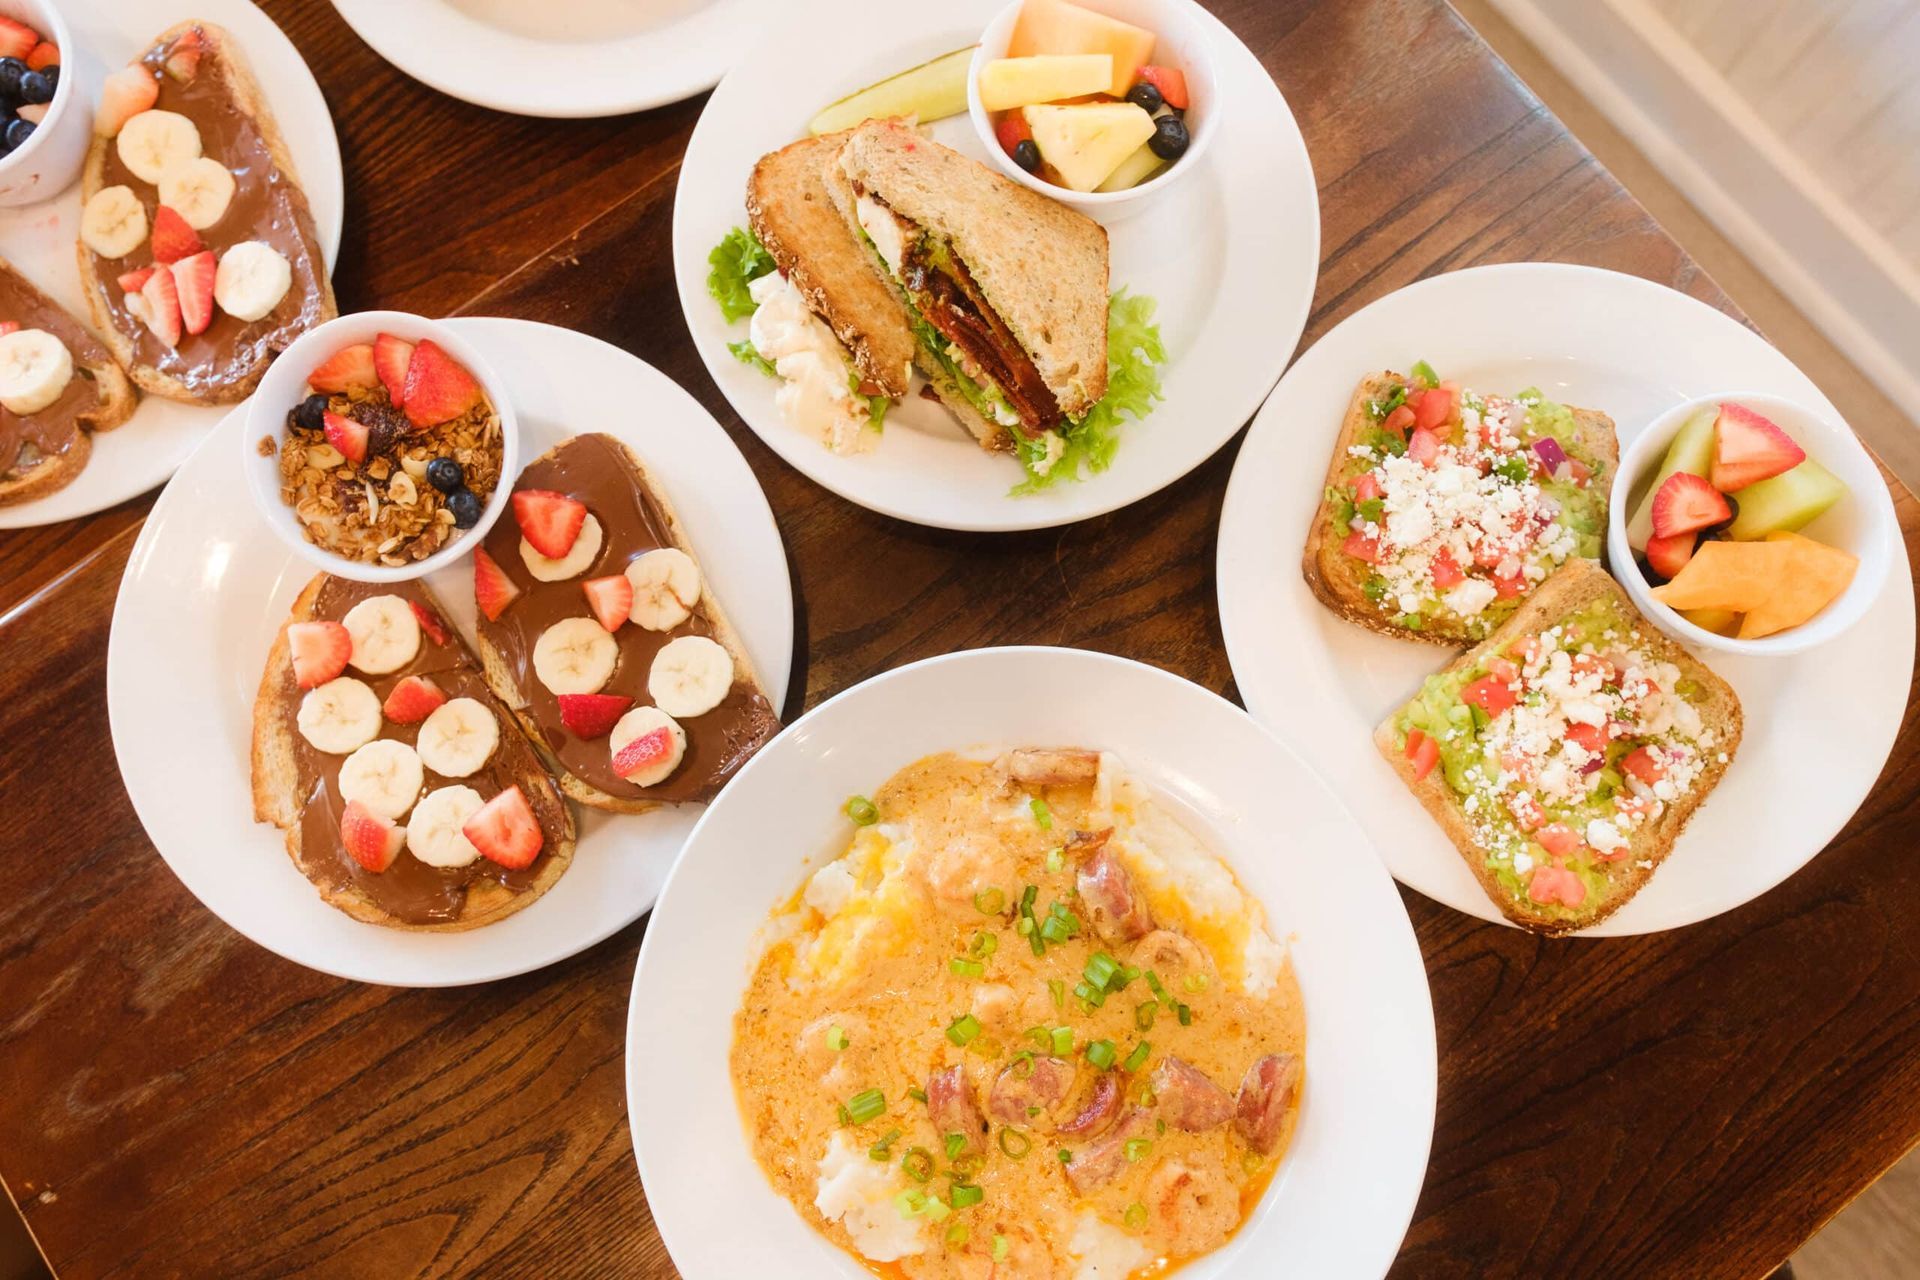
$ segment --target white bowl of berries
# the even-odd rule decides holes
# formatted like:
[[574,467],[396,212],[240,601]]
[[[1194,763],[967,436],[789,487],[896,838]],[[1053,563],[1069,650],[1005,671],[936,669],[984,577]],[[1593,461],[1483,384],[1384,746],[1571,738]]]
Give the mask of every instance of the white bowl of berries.
[[0,206],[26,205],[44,200],[67,188],[79,175],[90,139],[91,114],[79,83],[78,60],[68,63],[61,51],[71,47],[72,35],[58,9],[46,0],[0,0]]
[[421,577],[461,557],[478,544],[506,507],[520,465],[518,424],[504,385],[472,346],[437,321],[405,313],[378,311],[341,316],[303,334],[271,365],[247,407],[244,464],[257,507],[277,535],[295,552],[324,571],[360,581],[390,583]]

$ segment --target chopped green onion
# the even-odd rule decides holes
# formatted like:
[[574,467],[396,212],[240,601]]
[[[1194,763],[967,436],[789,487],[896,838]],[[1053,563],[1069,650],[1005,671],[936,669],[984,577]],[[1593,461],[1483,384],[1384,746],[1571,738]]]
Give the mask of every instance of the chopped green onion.
[[844,807],[845,815],[858,826],[869,826],[878,821],[878,811],[872,801],[865,797],[856,795],[847,800]]
[[1130,965],[1122,965],[1116,975],[1115,980],[1110,989],[1116,991],[1123,990],[1134,981],[1139,979],[1142,975],[1142,971],[1137,967]]
[[1112,1067],[1116,1059],[1117,1053],[1115,1046],[1108,1040],[1102,1039],[1091,1042],[1086,1046],[1085,1053],[1089,1062],[1099,1069],[1104,1071]]
[[837,1052],[848,1048],[849,1040],[845,1031],[837,1025],[832,1025],[828,1028],[825,1039],[827,1046],[832,1050]]
[[1063,917],[1050,915],[1038,928],[1038,937],[1056,945],[1063,944],[1071,939],[1073,932]]
[[1084,981],[1074,986],[1073,993],[1088,1009],[1103,1007],[1106,998],[1104,990],[1090,985]]
[[959,957],[955,957],[950,960],[949,971],[958,976],[973,978],[978,978],[984,976],[984,966],[980,961],[969,960]]
[[897,1128],[892,1128],[881,1139],[870,1147],[868,1153],[872,1160],[883,1162],[890,1160],[891,1145],[901,1136],[901,1131]]
[[877,1088],[870,1088],[854,1095],[848,1099],[846,1106],[852,1121],[857,1124],[863,1124],[885,1113],[886,1107],[883,1091]]
[[903,1155],[902,1170],[910,1177],[919,1182],[925,1182],[932,1176],[935,1165],[933,1156],[923,1148],[917,1146],[911,1148]]
[[1143,1040],[1136,1046],[1123,1063],[1123,1070],[1130,1073],[1138,1071],[1147,1060],[1151,1053],[1151,1043]]
[[1005,895],[1001,889],[995,887],[977,892],[974,896],[974,905],[982,914],[997,915],[1004,909]]
[[837,1117],[840,1125],[844,1127],[852,1124],[852,1119],[846,1104],[840,1102],[837,1106]]
[[956,1182],[951,1185],[949,1195],[951,1208],[957,1210],[967,1208],[980,1203],[984,1197],[984,1189],[977,1185]]
[[1036,927],[1033,917],[1022,915],[1016,923],[1016,932],[1023,937],[1030,937],[1035,933]]
[[1024,888],[1018,910],[1023,914],[1031,916],[1039,888],[1035,885],[1029,884]]
[[1024,1050],[1015,1056],[1010,1068],[1017,1079],[1026,1079],[1032,1077],[1034,1057],[1033,1052]]
[[1027,937],[1034,956],[1045,956],[1046,944],[1040,932],[1033,932]]
[[924,1215],[928,1199],[926,1193],[910,1187],[897,1194],[893,1200],[896,1210],[902,1218],[912,1218]]
[[953,1021],[946,1030],[946,1037],[957,1046],[965,1047],[981,1034],[981,1025],[973,1015],[965,1014]]
[[1124,1213],[1124,1221],[1129,1228],[1138,1230],[1146,1224],[1148,1214],[1144,1205],[1137,1201],[1128,1205]]
[[1055,1008],[1059,1009],[1063,1007],[1066,989],[1063,981],[1058,979],[1049,979],[1048,984],[1050,995]]
[[1050,810],[1044,799],[1036,797],[1030,803],[1030,809],[1036,821],[1041,828],[1048,830],[1052,829],[1053,821]]
[[1120,963],[1109,954],[1103,951],[1094,954],[1088,961],[1083,970],[1083,975],[1089,985],[1096,989],[1105,990],[1120,969]]
[[923,1091],[917,1088],[910,1088],[907,1092],[908,1097],[920,1103],[924,1104],[928,1101],[927,1096]]
[[1150,1000],[1141,1003],[1135,1008],[1134,1018],[1137,1029],[1143,1032],[1150,1031],[1155,1023],[1159,1006],[1157,1001]]
[[964,1134],[956,1133],[948,1133],[943,1139],[946,1156],[949,1161],[954,1160],[965,1148],[968,1140]]
[[926,1209],[926,1217],[931,1221],[938,1222],[948,1217],[951,1212],[949,1206],[937,1197],[930,1197]]
[[1065,1056],[1072,1052],[1073,1042],[1073,1030],[1067,1026],[1054,1027],[1051,1033],[1052,1049],[1056,1055]]
[[976,1176],[985,1165],[985,1156],[977,1153],[968,1153],[952,1161],[952,1172],[958,1178],[970,1178]]
[[1191,1025],[1192,1019],[1192,1012],[1189,1006],[1184,1003],[1177,1003],[1175,1010],[1180,1025],[1185,1026]]
[[1156,1119],[1156,1133],[1160,1135],[1164,1135],[1167,1128],[1165,1119]]
[[1045,863],[1047,871],[1051,873],[1058,873],[1064,868],[1064,847],[1056,847],[1048,852]]
[[1057,1152],[1058,1159],[1064,1164],[1072,1161],[1073,1157],[1071,1151],[1065,1148],[1060,1148]]
[[1052,1042],[1050,1029],[1037,1025],[1028,1029],[1023,1033],[1026,1037],[1034,1040],[1042,1050],[1050,1049]]
[[1146,974],[1146,980],[1151,993],[1159,1000],[1166,1003],[1169,999],[1168,994],[1157,974],[1149,969]]
[[983,959],[989,958],[997,951],[998,943],[997,934],[984,931],[976,933],[969,948],[970,954]]
[[1005,1261],[1008,1255],[1009,1247],[1007,1240],[1003,1235],[996,1234],[993,1238],[992,1251],[992,1257],[995,1262]]
[[965,1223],[955,1222],[949,1226],[945,1235],[946,1242],[951,1245],[963,1245],[968,1241],[970,1234],[970,1229]]
[[1206,990],[1209,983],[1208,975],[1202,973],[1188,974],[1183,980],[1183,988],[1190,993],[1197,993]]
[[1018,1130],[1003,1127],[998,1134],[998,1144],[1003,1153],[1016,1160],[1024,1158],[1031,1150],[1031,1138]]
[[1124,1145],[1124,1153],[1126,1160],[1130,1163],[1137,1163],[1146,1157],[1151,1151],[1153,1144],[1151,1140],[1145,1139],[1130,1139]]

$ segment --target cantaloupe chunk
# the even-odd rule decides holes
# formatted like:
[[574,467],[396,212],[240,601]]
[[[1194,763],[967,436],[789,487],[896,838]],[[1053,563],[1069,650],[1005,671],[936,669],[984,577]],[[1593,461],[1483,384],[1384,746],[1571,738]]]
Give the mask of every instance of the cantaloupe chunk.
[[1679,611],[1682,617],[1692,624],[1712,633],[1728,636],[1734,635],[1741,623],[1742,615],[1734,611],[1725,609],[1695,609]]
[[982,68],[978,82],[981,104],[988,111],[1003,111],[1034,104],[1047,103],[1103,92],[1112,77],[1112,57],[1106,54],[1041,55],[993,60]]
[[1156,41],[1155,33],[1061,0],[1026,0],[1013,32],[1007,52],[1009,58],[1054,54],[1110,54],[1113,59],[1113,77],[1107,91],[1121,99],[1138,78],[1140,68],[1151,61]]
[[1152,117],[1137,105],[1123,101],[1069,106],[1035,105],[1023,109],[1041,157],[1056,170],[1069,190],[1093,192],[1155,132]]
[[1745,613],[1759,607],[1772,597],[1788,567],[1793,551],[1784,545],[1770,541],[1741,543],[1712,540],[1703,543],[1672,581],[1650,592],[1653,598],[1677,610],[1722,609]]
[[1789,565],[1767,601],[1746,614],[1738,632],[1739,639],[1753,639],[1770,635],[1810,620],[1846,591],[1858,566],[1857,558],[1844,551],[1791,532],[1775,532],[1761,545],[1786,547],[1790,554]]

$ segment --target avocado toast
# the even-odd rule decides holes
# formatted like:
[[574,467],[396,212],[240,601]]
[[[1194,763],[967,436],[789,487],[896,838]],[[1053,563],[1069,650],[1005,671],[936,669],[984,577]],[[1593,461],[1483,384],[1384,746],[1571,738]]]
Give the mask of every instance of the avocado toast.
[[1484,638],[1517,610],[1532,592],[1569,558],[1601,558],[1610,485],[1619,458],[1612,420],[1598,411],[1565,407],[1530,389],[1513,398],[1480,394],[1440,380],[1422,362],[1411,376],[1386,371],[1362,378],[1344,419],[1303,556],[1303,575],[1321,603],[1352,622],[1390,635],[1458,647]]
[[1593,561],[1575,557],[1556,572],[1484,642],[1426,680],[1419,693],[1375,730],[1376,746],[1447,834],[1495,904],[1516,924],[1540,933],[1559,934],[1591,926],[1612,914],[1646,883],[1694,812],[1718,783],[1740,743],[1743,711],[1731,686],[1641,618],[1617,584]]

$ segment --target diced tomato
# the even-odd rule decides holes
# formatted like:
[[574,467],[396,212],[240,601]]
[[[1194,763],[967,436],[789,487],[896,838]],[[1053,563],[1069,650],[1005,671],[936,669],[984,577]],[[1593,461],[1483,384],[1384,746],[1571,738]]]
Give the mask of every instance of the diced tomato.
[[1516,823],[1522,831],[1530,833],[1540,828],[1545,823],[1545,815],[1539,804],[1530,794],[1522,793],[1509,797],[1508,807]]
[[1657,807],[1657,802],[1654,798],[1622,793],[1615,797],[1615,805],[1618,812],[1624,817],[1636,820],[1651,815]]
[[1565,856],[1580,848],[1583,842],[1579,833],[1564,823],[1555,822],[1542,827],[1534,836],[1537,842],[1550,853],[1559,856]]
[[1490,675],[1476,680],[1466,686],[1461,693],[1461,700],[1468,705],[1478,706],[1494,718],[1515,706],[1517,699],[1508,684]]
[[1465,580],[1465,575],[1448,549],[1443,548],[1433,559],[1431,565],[1431,574],[1434,585],[1442,591],[1450,589]]
[[1494,582],[1498,599],[1511,599],[1520,596],[1526,589],[1526,584],[1523,577],[1516,575],[1509,578],[1495,577]]
[[1587,891],[1585,883],[1577,874],[1566,868],[1554,865],[1541,865],[1533,871],[1528,887],[1528,898],[1539,904],[1559,903],[1571,908],[1577,908],[1584,902]]
[[1505,553],[1492,539],[1483,539],[1474,545],[1472,552],[1473,563],[1478,567],[1491,569],[1497,567],[1505,557]]
[[1416,427],[1409,441],[1407,455],[1424,466],[1432,466],[1437,460],[1441,442],[1440,437],[1431,431]]
[[1531,664],[1539,657],[1541,644],[1537,636],[1530,635],[1521,638],[1508,647],[1507,654],[1524,665]]
[[1439,759],[1439,748],[1437,742],[1418,728],[1408,730],[1405,755],[1413,763],[1415,781],[1423,779],[1432,771]]
[[1496,656],[1488,660],[1487,666],[1490,675],[1504,684],[1511,684],[1519,679],[1521,674],[1518,665],[1508,658]]
[[1598,726],[1585,723],[1569,723],[1564,735],[1567,740],[1577,745],[1590,754],[1598,754],[1603,751],[1607,740],[1605,730]]
[[1416,429],[1437,430],[1453,419],[1455,408],[1455,395],[1444,386],[1419,393],[1417,404],[1413,395],[1408,396],[1408,404],[1414,407]]
[[1382,560],[1382,555],[1377,534],[1370,534],[1360,531],[1349,532],[1342,547],[1346,554],[1370,564],[1379,564]]
[[1536,765],[1532,758],[1516,751],[1503,752],[1501,759],[1501,767],[1503,774],[1510,778],[1517,780],[1524,785],[1531,786],[1536,779]]
[[1402,435],[1413,426],[1415,419],[1414,411],[1405,404],[1402,404],[1387,415],[1380,425],[1384,430]]
[[1666,766],[1650,748],[1644,746],[1635,749],[1622,759],[1621,766],[1625,772],[1650,786],[1666,777],[1667,771]]
[[1380,498],[1384,492],[1376,475],[1371,471],[1367,471],[1354,478],[1352,482],[1355,500],[1362,502]]
[[1159,90],[1166,104],[1176,110],[1185,111],[1191,106],[1186,78],[1183,71],[1174,67],[1151,65],[1143,65],[1138,72],[1138,79],[1152,84]]
[[1580,487],[1585,487],[1591,481],[1592,475],[1591,469],[1577,459],[1569,458],[1566,465],[1573,482]]
[[1572,656],[1571,663],[1572,670],[1577,674],[1598,674],[1603,683],[1617,683],[1620,673],[1610,660],[1595,654],[1579,653]]

